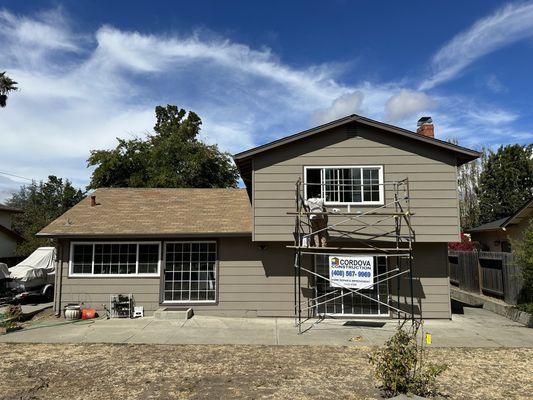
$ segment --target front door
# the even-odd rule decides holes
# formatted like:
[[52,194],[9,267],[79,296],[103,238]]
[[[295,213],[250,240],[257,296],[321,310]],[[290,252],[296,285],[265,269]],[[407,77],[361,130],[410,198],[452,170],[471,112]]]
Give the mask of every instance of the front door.
[[[328,255],[315,255],[315,272],[321,276],[316,278],[315,295],[320,298],[316,302],[324,304],[318,304],[315,311],[317,315],[335,315],[358,316],[388,316],[389,312],[386,306],[376,302],[358,294],[355,294],[343,288],[331,287],[328,280],[329,274]],[[372,288],[361,290],[363,294],[386,304],[388,303],[388,282],[384,281],[374,285]],[[376,256],[374,262],[374,281],[382,280],[386,277],[376,277],[386,272],[387,268],[387,258]]]

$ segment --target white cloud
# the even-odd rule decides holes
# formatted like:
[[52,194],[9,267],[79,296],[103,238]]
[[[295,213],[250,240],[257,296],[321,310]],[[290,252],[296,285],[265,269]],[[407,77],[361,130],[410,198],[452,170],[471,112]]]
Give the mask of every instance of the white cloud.
[[360,112],[364,98],[364,94],[360,91],[354,91],[356,92],[347,93],[340,96],[333,101],[330,107],[316,112],[314,119],[317,124],[323,124],[345,116]]
[[471,109],[466,112],[468,117],[478,122],[482,122],[488,125],[493,125],[498,126],[503,124],[507,124],[513,122],[518,119],[519,115],[518,114],[501,109],[497,108],[489,108],[491,109],[483,110]]
[[426,90],[434,87],[457,76],[467,67],[477,59],[509,44],[533,35],[533,2],[508,4],[499,9],[493,14],[478,21],[469,29],[457,35],[437,52],[432,59],[433,74],[421,83],[420,90]]
[[[492,112],[497,108],[463,100],[459,101],[412,90],[400,82],[378,82],[362,81],[348,86],[340,82],[341,64],[331,63],[296,67],[285,64],[268,49],[258,49],[198,32],[183,36],[122,31],[107,25],[88,33],[73,31],[75,24],[57,10],[34,16],[18,16],[0,10],[0,52],[4,69],[20,84],[21,90],[10,97],[8,107],[0,110],[0,131],[3,139],[0,148],[0,169],[35,179],[44,179],[51,174],[70,179],[78,186],[87,185],[90,174],[85,162],[91,149],[109,148],[115,145],[115,138],[142,134],[152,129],[154,122],[153,110],[157,104],[173,104],[197,112],[203,119],[202,138],[226,151],[235,152],[311,127],[314,122],[326,122],[355,112],[379,120],[387,119],[413,130],[419,113],[431,110],[440,137],[456,135],[466,144],[478,135],[479,129],[497,126],[503,131],[509,128],[515,114],[509,111]],[[466,119],[467,106],[476,112]],[[502,136],[497,133],[491,133],[496,140]]]
[[486,81],[486,85],[492,92],[497,93],[502,93],[507,91],[507,89],[501,82],[497,77],[496,75],[492,74],[491,74],[487,77]]
[[385,106],[386,119],[393,122],[405,119],[423,111],[426,111],[435,106],[435,101],[425,93],[406,89],[402,89],[388,100]]

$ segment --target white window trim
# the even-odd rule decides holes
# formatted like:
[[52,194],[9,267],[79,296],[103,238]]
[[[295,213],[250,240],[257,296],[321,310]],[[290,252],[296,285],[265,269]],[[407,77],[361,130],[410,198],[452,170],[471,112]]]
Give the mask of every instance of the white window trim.
[[[385,204],[384,191],[384,182],[383,165],[329,165],[325,166],[304,166],[304,198],[307,199],[307,169],[321,169],[321,197],[324,201],[324,205],[329,206],[358,205],[381,205]],[[338,202],[326,201],[323,187],[325,180],[325,169],[343,169],[352,168],[374,168],[379,170],[378,174],[379,180],[379,189],[380,201],[374,201],[348,202]],[[362,199],[364,198],[363,192],[361,192]]]
[[[155,241],[86,241],[80,242],[76,241],[70,243],[69,268],[69,277],[100,278],[115,278],[128,277],[132,278],[153,277],[160,277],[161,267],[161,242]],[[136,273],[132,274],[94,274],[94,247],[98,244],[136,244]],[[156,273],[138,273],[139,265],[139,246],[145,244],[158,244],[158,264]],[[93,245],[92,256],[92,260],[91,273],[73,273],[73,250],[75,245]]]
[[[166,271],[166,245],[176,243],[214,243],[216,247],[215,272],[215,300],[165,300],[165,289],[166,277],[163,272],[162,304],[216,304],[218,300],[218,278],[219,273],[218,254],[218,244],[216,240],[184,240],[182,241],[168,241],[164,242],[164,247],[163,264]],[[190,295],[190,288],[189,293]]]

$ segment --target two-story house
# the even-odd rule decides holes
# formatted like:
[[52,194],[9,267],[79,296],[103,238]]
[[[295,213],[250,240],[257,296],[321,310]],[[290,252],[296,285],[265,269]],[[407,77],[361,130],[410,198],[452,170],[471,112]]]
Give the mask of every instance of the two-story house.
[[[371,251],[376,246],[395,248],[390,232],[397,215],[375,212],[394,202],[396,182],[409,182],[409,216],[415,236],[412,246],[412,266],[417,312],[425,318],[451,318],[446,243],[460,239],[457,181],[457,166],[479,157],[478,152],[435,139],[431,119],[421,119],[417,133],[355,115],[353,115],[237,154],[234,158],[245,185],[244,189],[159,189],[105,188],[99,189],[42,230],[38,236],[57,238],[59,263],[55,299],[57,311],[69,303],[82,303],[101,310],[112,294],[132,294],[137,305],[142,305],[148,314],[161,307],[192,307],[196,314],[254,317],[259,316],[294,316],[295,292],[294,277],[295,250],[310,243],[295,242],[296,187],[304,203],[311,197],[322,201],[325,212],[332,212],[327,223],[335,227],[330,229],[324,255],[307,256],[306,264],[325,276],[304,274],[298,294],[306,299],[319,296],[331,289],[324,266],[324,256],[342,253],[345,248],[369,248],[368,255],[375,258],[375,277],[392,267],[387,260]],[[389,316],[391,310],[367,299],[373,297],[386,304],[401,295],[405,302],[406,294],[390,280],[367,289],[364,296],[345,292],[329,307],[309,311],[337,315]],[[371,231],[354,243],[342,230],[359,230],[358,225]],[[379,225],[389,215],[392,220]],[[305,212],[301,216],[304,221],[310,214]]]

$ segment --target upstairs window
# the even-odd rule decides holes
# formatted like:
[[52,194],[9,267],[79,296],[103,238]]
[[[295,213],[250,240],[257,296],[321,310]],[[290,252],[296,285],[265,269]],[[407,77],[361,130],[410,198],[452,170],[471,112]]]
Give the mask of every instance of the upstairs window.
[[348,166],[336,167],[305,167],[305,182],[304,195],[306,199],[314,197],[318,197],[323,199],[326,205],[333,205],[352,204],[356,205],[373,204],[383,204],[384,200],[383,181],[383,170],[381,166]]

